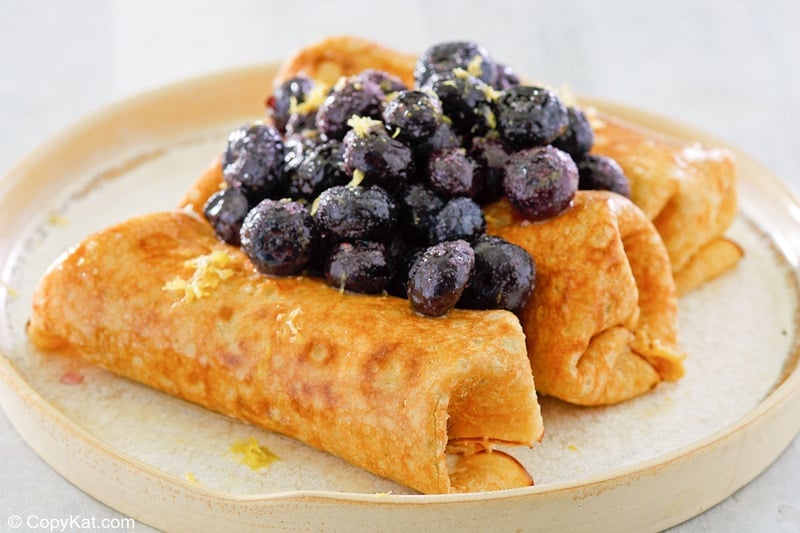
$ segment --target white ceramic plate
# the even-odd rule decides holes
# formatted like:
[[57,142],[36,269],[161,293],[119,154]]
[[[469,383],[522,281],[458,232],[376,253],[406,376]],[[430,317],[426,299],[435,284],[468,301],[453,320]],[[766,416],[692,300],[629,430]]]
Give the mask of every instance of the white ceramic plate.
[[[780,181],[744,154],[739,154],[741,213],[729,233],[747,252],[737,270],[680,300],[681,344],[689,354],[686,376],[680,382],[661,385],[653,393],[618,406],[588,409],[543,399],[546,436],[540,447],[515,452],[537,479],[536,487],[491,493],[421,496],[284,437],[255,429],[74,361],[45,357],[30,346],[23,332],[35,283],[52,259],[89,233],[138,213],[173,208],[182,193],[223,146],[227,131],[248,119],[260,117],[275,68],[255,67],[184,82],[124,102],[87,118],[28,157],[0,183],[0,259],[3,288],[0,319],[0,399],[8,417],[26,441],[55,469],[90,495],[145,523],[165,529],[366,529],[397,530],[465,527],[498,530],[536,527],[551,530],[662,529],[694,516],[733,493],[767,467],[800,430],[800,376],[796,370],[798,281],[800,264],[800,204]],[[621,106],[596,103],[606,111],[676,137],[724,146],[720,141],[669,120]],[[280,457],[267,468],[252,471],[230,452],[231,445],[251,436]]]

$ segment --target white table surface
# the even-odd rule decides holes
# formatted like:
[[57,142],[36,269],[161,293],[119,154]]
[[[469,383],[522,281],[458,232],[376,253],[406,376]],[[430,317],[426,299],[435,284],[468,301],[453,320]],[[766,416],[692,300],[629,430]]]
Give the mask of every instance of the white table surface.
[[[143,90],[210,71],[280,59],[293,50],[329,34],[353,33],[412,51],[439,41],[468,38],[482,42],[500,59],[527,74],[555,85],[568,82],[577,93],[618,101],[675,118],[728,140],[759,160],[800,192],[800,3],[795,0],[771,1],[589,1],[397,1],[388,3],[345,0],[292,2],[54,1],[0,0],[0,173],[4,173],[26,153],[90,111]],[[0,456],[4,465],[0,481],[0,531],[6,530],[9,515],[51,517],[120,517],[119,513],[90,498],[50,469],[22,440],[4,416],[0,414]],[[761,476],[717,506],[674,529],[681,532],[718,531],[800,531],[800,437]],[[149,530],[144,524],[136,524],[135,531]]]

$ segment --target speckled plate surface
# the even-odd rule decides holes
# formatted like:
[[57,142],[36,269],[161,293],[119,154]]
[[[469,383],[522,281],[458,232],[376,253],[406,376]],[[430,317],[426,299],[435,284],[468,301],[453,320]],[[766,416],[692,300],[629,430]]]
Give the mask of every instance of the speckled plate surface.
[[[546,398],[542,402],[547,434],[539,447],[514,452],[536,478],[536,487],[491,493],[421,496],[297,442],[220,416],[76,361],[42,356],[23,335],[35,282],[59,253],[91,232],[139,213],[173,208],[182,193],[223,146],[227,131],[259,115],[275,68],[266,66],[231,71],[175,85],[120,103],[85,119],[29,156],[0,182],[0,255],[2,291],[0,302],[0,402],[19,433],[51,466],[90,495],[143,522],[165,529],[368,529],[395,530],[466,527],[499,530],[533,526],[552,530],[663,529],[697,514],[733,493],[767,467],[800,430],[800,375],[797,370],[797,312],[800,259],[800,204],[780,181],[748,157],[739,153],[741,213],[728,233],[747,253],[739,268],[680,300],[680,342],[689,355],[683,380],[659,386],[653,393],[615,407],[579,408]],[[668,134],[721,146],[725,144],[670,120],[617,105],[595,102],[601,109]],[[253,438],[279,458],[261,469],[251,470],[230,447]]]

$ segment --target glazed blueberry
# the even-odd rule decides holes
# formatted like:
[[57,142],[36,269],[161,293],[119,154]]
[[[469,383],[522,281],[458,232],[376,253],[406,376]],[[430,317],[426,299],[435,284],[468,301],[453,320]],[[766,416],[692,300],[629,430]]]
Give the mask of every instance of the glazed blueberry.
[[313,148],[305,156],[299,165],[294,175],[290,176],[289,187],[289,195],[293,198],[301,198],[311,201],[328,188],[338,185],[343,185],[349,182],[350,178],[346,173],[344,169],[343,159],[344,149],[341,142],[336,140],[328,140]]
[[249,202],[241,190],[234,188],[227,188],[213,194],[206,203],[203,209],[204,216],[214,229],[217,236],[220,240],[232,245],[240,245],[240,229],[249,209]]
[[504,189],[509,202],[518,213],[533,220],[542,220],[556,216],[568,207],[574,196],[578,186],[578,170],[573,160],[567,153],[548,145],[547,146],[531,148],[512,154],[505,166]]
[[235,130],[230,134],[226,151],[223,157],[223,175],[225,182],[232,187],[241,189],[252,202],[257,202],[283,187],[283,166],[284,148],[281,136],[276,128],[262,123],[254,123]]
[[496,81],[492,84],[495,89],[502,91],[514,86],[520,85],[520,79],[511,68],[504,64],[497,64],[496,75]]
[[395,202],[384,189],[376,186],[368,187],[334,186],[321,193],[316,201],[314,219],[324,240],[330,243],[345,241],[353,242],[363,240],[387,241],[391,238],[397,222],[397,210]]
[[291,115],[292,101],[296,105],[305,101],[306,97],[313,87],[313,81],[307,77],[303,76],[298,76],[289,79],[276,88],[274,94],[269,97],[267,101],[267,106],[269,110],[274,124],[277,129],[282,132],[286,132],[286,126]]
[[481,208],[471,199],[464,197],[458,197],[450,200],[445,205],[436,215],[433,225],[429,228],[429,239],[432,244],[451,240],[465,240],[473,243],[483,234],[486,228],[486,223]]
[[317,130],[307,130],[302,132],[289,134],[284,139],[284,174],[288,177],[293,176],[305,158],[312,150],[323,142],[321,136]]
[[475,258],[475,273],[458,303],[459,307],[473,309],[504,309],[518,314],[527,302],[534,288],[535,276],[535,262],[526,250],[499,237],[485,235],[480,237],[473,247]]
[[296,113],[291,115],[288,120],[285,131],[287,135],[290,134],[294,134],[303,133],[310,130],[316,131],[316,109],[303,113]]
[[354,117],[348,122],[354,128],[346,134],[344,140],[344,169],[351,177],[355,171],[360,171],[366,183],[379,185],[390,191],[396,191],[412,178],[414,171],[413,151],[403,143],[391,137],[384,128],[382,122],[362,117]]
[[316,249],[317,239],[316,231],[312,217],[304,206],[296,202],[284,200],[278,201],[266,199],[254,207],[245,218],[240,233],[241,247],[259,271],[265,274],[280,276],[298,274],[303,270],[312,258]]
[[437,128],[430,137],[417,144],[415,148],[415,160],[419,168],[425,168],[430,154],[440,149],[461,147],[463,143],[462,138],[452,130],[451,122],[443,121]]
[[473,275],[475,258],[473,251],[468,242],[461,240],[438,243],[426,249],[410,269],[407,290],[407,295],[414,310],[420,313],[431,316],[442,316],[455,306]]
[[496,137],[476,137],[472,139],[469,154],[478,166],[478,180],[477,193],[475,197],[476,202],[483,205],[496,201],[503,195],[503,186],[504,166],[508,159],[509,155],[500,139]]
[[383,120],[388,130],[392,132],[397,132],[397,139],[413,145],[431,136],[442,122],[442,109],[441,104],[436,96],[420,91],[401,91],[388,101],[383,111]]
[[551,143],[553,146],[562,150],[570,154],[576,161],[589,152],[594,142],[594,133],[583,111],[575,107],[569,107],[567,110],[569,122],[568,126],[564,133]]
[[385,96],[378,84],[366,79],[360,80],[349,78],[341,81],[335,86],[317,112],[316,119],[317,129],[328,138],[341,140],[349,129],[347,122],[354,115],[376,118],[380,118],[382,110],[381,104]]
[[389,259],[386,248],[383,243],[367,241],[360,241],[353,243],[340,243],[334,247],[326,263],[325,272],[325,278],[329,285],[341,289],[361,293],[376,294],[388,289],[393,277],[392,263]]
[[385,96],[392,93],[407,90],[408,88],[399,78],[384,71],[373,69],[367,69],[356,75],[354,81],[359,82],[367,82],[377,84]]
[[622,169],[614,159],[604,156],[588,154],[579,160],[577,166],[579,174],[579,183],[578,188],[582,190],[608,190],[630,198],[630,184]]
[[496,64],[490,53],[482,46],[475,42],[463,41],[441,43],[433,46],[428,49],[418,58],[414,72],[415,83],[418,88],[425,85],[431,77],[437,74],[448,74],[457,68],[464,69],[484,82],[492,85],[496,78]]
[[467,154],[465,148],[450,148],[433,152],[429,159],[426,173],[429,185],[436,191],[446,196],[465,196],[472,197],[476,194],[478,175],[478,166]]
[[427,240],[429,230],[434,224],[436,215],[445,204],[444,200],[431,189],[422,183],[415,183],[406,187],[398,196],[399,219],[402,227],[411,241],[417,242]]
[[443,113],[451,120],[453,129],[459,134],[477,136],[483,135],[496,126],[496,119],[491,105],[494,94],[491,88],[479,79],[462,70],[447,76],[436,76],[430,80],[430,89],[441,101]]
[[567,109],[558,97],[550,90],[538,87],[524,86],[513,86],[500,94],[495,104],[497,128],[504,141],[512,148],[516,150],[547,144],[552,142],[565,132],[569,124]]

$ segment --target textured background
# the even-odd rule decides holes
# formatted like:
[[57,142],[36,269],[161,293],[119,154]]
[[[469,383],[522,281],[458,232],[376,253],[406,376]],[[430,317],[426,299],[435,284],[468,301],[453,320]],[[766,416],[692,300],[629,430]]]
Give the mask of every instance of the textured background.
[[[85,114],[132,94],[194,75],[241,65],[277,60],[301,46],[329,34],[352,33],[415,52],[437,41],[468,38],[482,42],[496,57],[529,76],[557,85],[568,82],[576,93],[617,101],[677,119],[727,140],[756,158],[800,192],[800,154],[796,134],[800,116],[800,1],[640,1],[632,0],[549,2],[529,1],[442,1],[362,2],[353,0],[292,2],[50,1],[0,0],[0,173],[4,173],[26,153]],[[800,442],[797,438],[776,463],[755,481],[713,509],[678,527],[677,531],[800,531]],[[119,516],[73,487],[36,457],[0,414],[0,455],[6,459],[0,482],[0,531],[9,514],[51,516]]]

